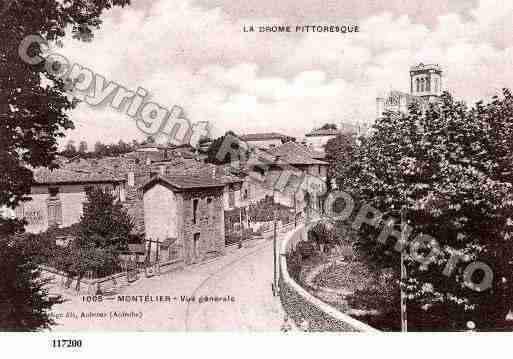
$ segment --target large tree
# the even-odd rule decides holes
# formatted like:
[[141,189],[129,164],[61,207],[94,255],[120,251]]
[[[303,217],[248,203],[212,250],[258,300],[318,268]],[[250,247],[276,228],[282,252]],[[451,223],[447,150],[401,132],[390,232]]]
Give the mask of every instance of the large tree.
[[[226,153],[220,149],[223,145],[230,144],[233,150],[240,153],[239,157],[244,158],[248,158],[244,145],[237,135],[232,131],[227,131],[224,135],[220,137],[213,140],[210,146],[207,151],[207,155],[206,162],[211,163],[218,165],[227,164],[233,161],[239,160],[239,158],[231,158],[229,153],[227,150],[225,157],[221,159],[219,157],[221,153]],[[227,143],[224,142],[228,135]]]
[[126,249],[128,237],[134,226],[132,219],[122,205],[107,189],[97,188],[93,187],[87,191],[87,201],[84,205],[83,214],[78,225],[77,242],[82,248],[90,245],[96,248],[101,248],[112,247],[116,250],[122,250]]
[[[93,30],[101,25],[100,16],[105,9],[129,4],[128,0],[2,0],[0,7],[0,32],[2,39],[0,47],[0,206],[15,208],[30,192],[33,174],[29,167],[53,167],[57,149],[57,139],[64,136],[64,131],[74,127],[67,114],[77,103],[66,96],[64,82],[47,71],[44,60],[35,66],[23,61],[19,54],[20,43],[28,36],[41,36],[45,41],[57,42],[70,31],[77,40],[91,41]],[[34,261],[12,242],[11,235],[20,229],[21,223],[0,217],[0,271],[2,275],[0,282],[0,328],[14,330],[33,330],[47,327],[52,323],[46,312],[56,301],[48,297],[44,290],[45,283],[41,281]],[[35,44],[27,49],[29,56],[40,56],[44,52],[40,45]]]
[[[336,178],[338,187],[348,191],[355,185],[351,183],[356,175],[354,172],[358,170],[355,162],[356,154],[358,150],[358,144],[356,136],[348,133],[342,133],[331,139],[326,143],[325,148],[326,158],[329,164],[327,174],[327,180],[328,186],[331,186],[331,180]],[[362,141],[363,139],[358,140]]]
[[61,297],[49,295],[47,287],[48,280],[42,279],[36,262],[28,254],[24,255],[27,248],[23,243],[3,237],[0,241],[0,270],[2,274],[0,280],[0,331],[28,331],[48,328],[53,322],[49,315],[49,311],[53,305],[62,302]]
[[[354,180],[357,184],[359,199],[384,213],[382,223],[391,218],[399,219],[402,210],[405,219],[413,229],[410,239],[422,232],[436,239],[439,248],[430,243],[424,254],[433,249],[434,262],[426,266],[408,256],[407,265],[409,280],[403,283],[409,298],[409,309],[433,325],[443,326],[447,329],[464,327],[465,320],[476,320],[479,328],[490,329],[505,317],[511,306],[513,275],[512,207],[513,187],[513,96],[506,89],[501,97],[495,97],[490,104],[480,102],[470,109],[463,103],[454,101],[450,94],[444,92],[438,104],[423,111],[414,103],[408,115],[388,113],[375,124],[373,133],[355,154],[354,160],[356,169]],[[399,270],[398,262],[399,254],[394,248],[396,241],[392,236],[384,245],[376,240],[378,232],[366,225],[361,233],[361,245],[373,262]],[[470,261],[483,261],[493,270],[492,288],[479,292],[470,287],[464,274]],[[450,263],[456,252],[467,259]],[[478,271],[472,281],[479,282],[485,272]]]
[[[12,208],[29,192],[33,174],[26,166],[53,166],[53,161],[57,152],[57,138],[64,136],[64,130],[74,128],[67,112],[76,104],[65,95],[63,80],[56,78],[46,70],[44,61],[36,65],[28,64],[21,59],[18,49],[25,37],[36,34],[48,41],[57,41],[65,36],[68,28],[76,39],[90,41],[93,35],[93,30],[101,25],[100,16],[105,9],[129,4],[129,0],[11,0],[6,2],[2,0],[0,30],[2,37],[0,44],[0,139],[0,205],[6,205]],[[28,49],[31,56],[40,56],[43,50],[39,45],[35,44]]]

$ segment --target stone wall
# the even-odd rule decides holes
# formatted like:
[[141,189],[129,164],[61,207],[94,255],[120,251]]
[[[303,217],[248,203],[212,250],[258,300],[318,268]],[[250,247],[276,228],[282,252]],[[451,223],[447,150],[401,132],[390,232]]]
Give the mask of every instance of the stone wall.
[[295,230],[288,233],[282,244],[280,252],[280,276],[279,280],[280,288],[280,298],[284,309],[287,314],[295,323],[298,328],[310,331],[341,331],[364,332],[380,332],[377,330],[345,314],[310,294],[295,281],[288,273],[286,258],[286,254],[297,245],[300,241],[304,241],[307,237],[304,225],[300,225]]
[[[222,189],[216,190],[204,190],[190,191],[180,194],[181,200],[181,209],[183,224],[181,243],[183,243],[185,264],[202,261],[210,255],[214,255],[214,251],[220,254],[224,253],[225,241],[224,215],[223,194]],[[196,224],[194,220],[193,207],[194,199],[198,201],[196,216]],[[195,234],[200,234],[198,239],[195,251],[194,244],[194,238]]]

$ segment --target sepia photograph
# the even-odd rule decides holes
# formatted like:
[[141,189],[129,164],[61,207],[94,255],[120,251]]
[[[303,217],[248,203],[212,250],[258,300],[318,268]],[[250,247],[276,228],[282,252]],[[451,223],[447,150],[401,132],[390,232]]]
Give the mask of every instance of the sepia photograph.
[[[177,343],[190,336],[228,334],[227,344],[243,333],[267,333],[277,340],[286,336],[306,343],[318,334],[333,341],[357,338],[364,347],[385,335],[399,340],[421,334],[475,338],[513,331],[513,2],[508,0],[339,0],[0,0],[0,344],[9,342],[11,334],[30,342],[37,332],[48,352],[81,351],[92,333],[121,334],[127,350],[146,331]],[[253,345],[266,340],[244,338]]]

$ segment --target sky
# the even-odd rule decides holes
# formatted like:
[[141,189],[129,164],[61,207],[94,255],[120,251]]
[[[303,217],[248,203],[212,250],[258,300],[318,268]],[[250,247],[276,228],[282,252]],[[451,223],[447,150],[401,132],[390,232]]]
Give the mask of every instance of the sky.
[[[513,82],[513,0],[438,0],[422,1],[400,0],[308,0],[244,0],[238,1],[204,0],[132,0],[132,5],[104,13],[103,23],[90,44],[67,38],[63,47],[54,50],[69,59],[133,91],[140,87],[148,91],[152,101],[170,109],[174,105],[180,105],[192,122],[209,121],[214,138],[231,129],[239,133],[280,132],[299,137],[324,123],[357,122],[372,122],[376,115],[376,98],[391,90],[409,91],[409,67],[419,63],[437,63],[443,68],[444,88],[470,104],[480,99],[488,99],[504,87],[510,87]],[[106,106],[94,106],[82,103],[69,114],[76,128],[68,132],[63,142],[86,140],[91,148],[96,141],[111,142],[145,139],[133,120],[124,113]],[[281,25],[335,25],[358,24],[359,33],[274,33],[244,32],[244,26]]]

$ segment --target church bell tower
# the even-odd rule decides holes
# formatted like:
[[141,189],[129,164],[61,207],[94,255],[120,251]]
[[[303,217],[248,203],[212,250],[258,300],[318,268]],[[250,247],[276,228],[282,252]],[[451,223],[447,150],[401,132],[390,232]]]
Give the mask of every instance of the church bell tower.
[[425,98],[430,102],[437,99],[442,94],[442,70],[440,66],[436,64],[425,65],[421,63],[419,65],[410,67],[410,94],[414,96]]

